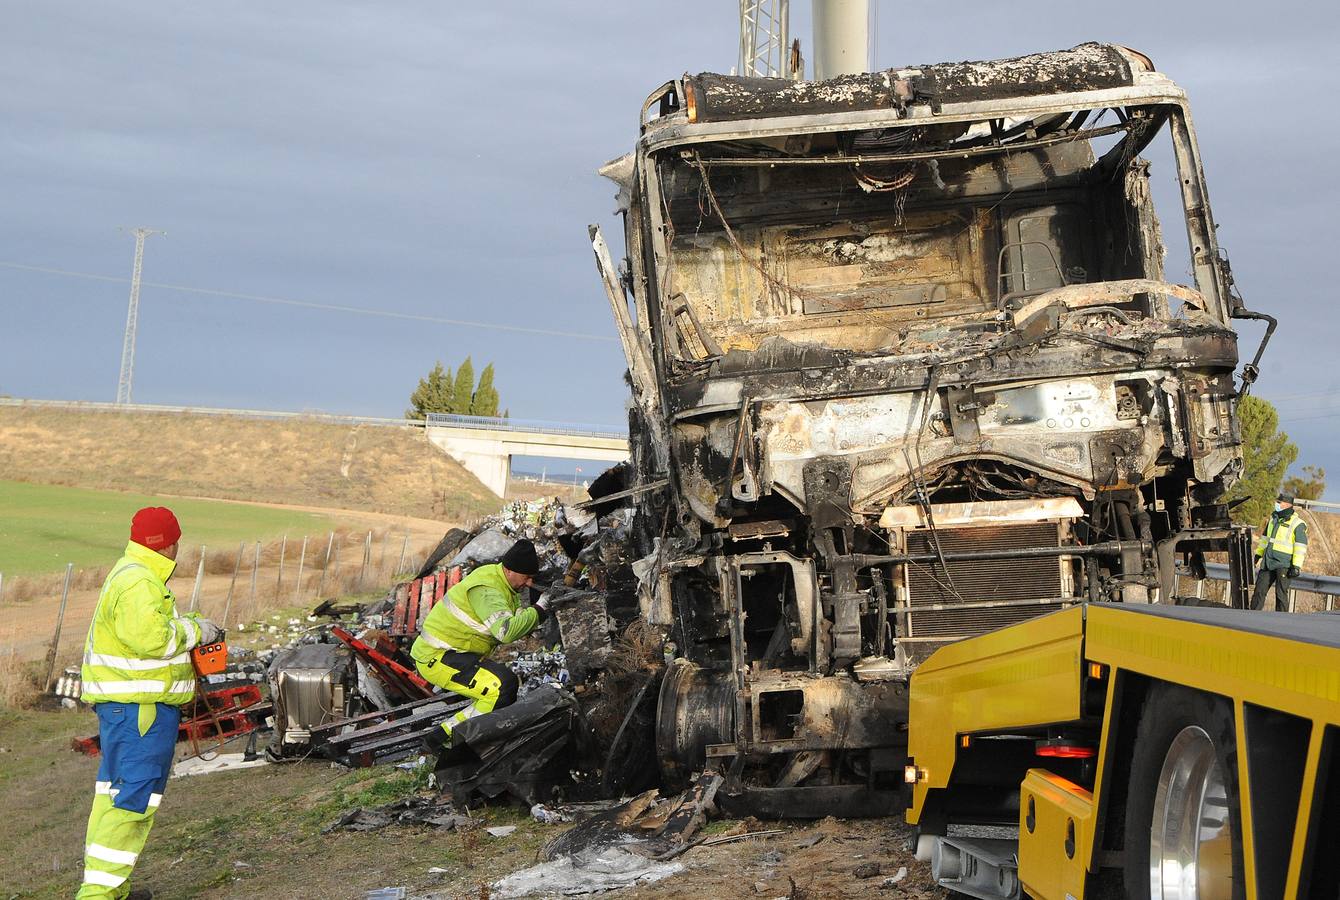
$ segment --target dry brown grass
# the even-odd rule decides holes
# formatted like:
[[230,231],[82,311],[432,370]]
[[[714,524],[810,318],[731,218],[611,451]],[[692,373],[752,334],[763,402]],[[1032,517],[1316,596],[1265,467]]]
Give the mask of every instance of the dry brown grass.
[[[59,596],[63,589],[65,576],[63,572],[50,574],[12,577],[5,579],[0,600],[18,602],[29,602],[39,599]],[[71,591],[96,590],[100,588],[108,570],[105,566],[86,569],[75,569],[71,577]]]
[[42,664],[38,661],[25,659],[17,651],[11,635],[0,633],[0,711],[27,708],[37,699],[41,690]]
[[481,483],[431,443],[420,429],[345,425],[302,419],[276,422],[224,416],[0,406],[0,471],[6,479],[48,484],[361,510],[422,518],[458,521],[493,511],[498,501]]

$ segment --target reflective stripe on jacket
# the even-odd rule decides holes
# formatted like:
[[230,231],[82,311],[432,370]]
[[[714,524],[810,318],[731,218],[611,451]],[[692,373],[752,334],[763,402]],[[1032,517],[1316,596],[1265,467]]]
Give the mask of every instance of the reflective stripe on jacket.
[[501,563],[479,567],[450,589],[424,620],[420,634],[411,649],[411,656],[417,661],[426,661],[445,651],[465,652],[486,655],[501,643],[510,643],[530,633],[539,622],[538,612],[530,606],[518,609],[519,593],[508,584]]
[[196,678],[189,651],[201,641],[198,616],[177,614],[174,596],[165,583],[176,567],[173,561],[135,542],[129,542],[124,556],[116,564],[104,583],[89,630],[82,666],[82,700],[91,703],[109,701],[144,704],[161,703],[180,705],[193,700]]
[[1255,553],[1257,558],[1264,557],[1266,568],[1274,570],[1296,566],[1301,568],[1306,557],[1308,541],[1307,528],[1301,517],[1291,509],[1287,518],[1273,513],[1258,541]]

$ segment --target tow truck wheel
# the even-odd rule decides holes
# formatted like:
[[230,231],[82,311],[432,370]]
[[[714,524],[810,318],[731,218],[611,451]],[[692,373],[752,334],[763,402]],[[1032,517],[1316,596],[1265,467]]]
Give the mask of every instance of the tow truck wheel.
[[1162,683],[1151,690],[1137,732],[1132,762],[1125,831],[1125,885],[1127,897],[1152,900],[1238,900],[1245,898],[1234,730],[1230,705],[1222,698]]

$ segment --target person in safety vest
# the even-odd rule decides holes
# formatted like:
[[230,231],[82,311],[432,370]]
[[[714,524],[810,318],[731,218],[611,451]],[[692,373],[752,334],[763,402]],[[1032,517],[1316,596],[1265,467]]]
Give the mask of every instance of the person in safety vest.
[[174,514],[165,507],[139,509],[132,519],[129,544],[102,587],[86,641],[82,667],[82,700],[93,705],[98,717],[101,759],[86,835],[84,876],[77,898],[151,898],[149,890],[130,890],[129,878],[148,837],[171,770],[182,706],[194,699],[196,677],[189,653],[194,646],[216,642],[222,633],[219,627],[195,614],[180,615],[166,583],[174,569],[181,529]]
[[1287,610],[1291,580],[1299,576],[1307,554],[1308,534],[1306,525],[1294,509],[1294,495],[1282,490],[1278,495],[1273,511],[1257,543],[1255,557],[1259,564],[1252,600],[1253,609],[1261,610],[1272,583],[1275,590],[1275,606],[1277,610]]
[[475,701],[430,732],[425,741],[432,752],[449,744],[453,728],[468,719],[508,706],[517,699],[518,679],[505,665],[485,658],[497,645],[517,641],[531,633],[560,601],[543,598],[533,606],[519,607],[519,590],[531,586],[540,566],[532,541],[518,540],[497,563],[478,567],[448,591],[425,618],[410,652],[419,673],[433,685]]

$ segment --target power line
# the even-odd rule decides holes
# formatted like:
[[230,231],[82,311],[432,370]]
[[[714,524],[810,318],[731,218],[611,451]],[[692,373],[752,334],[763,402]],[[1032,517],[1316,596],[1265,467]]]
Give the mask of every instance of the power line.
[[1340,416],[1340,410],[1312,415],[1287,417],[1281,416],[1279,420],[1281,424],[1286,424],[1332,418]]
[[[457,319],[428,315],[284,298],[173,284],[144,281],[143,286],[186,293],[320,310],[430,323],[605,342],[615,342],[616,338],[612,336]],[[24,271],[125,284],[128,280],[121,277],[24,264],[0,260],[0,267]]]

